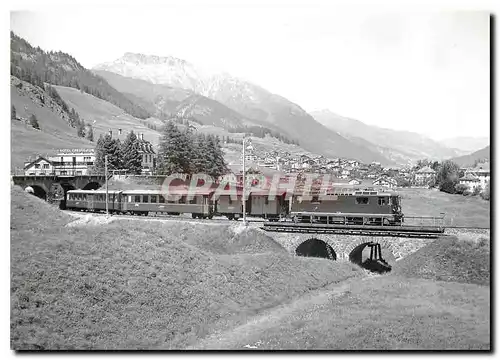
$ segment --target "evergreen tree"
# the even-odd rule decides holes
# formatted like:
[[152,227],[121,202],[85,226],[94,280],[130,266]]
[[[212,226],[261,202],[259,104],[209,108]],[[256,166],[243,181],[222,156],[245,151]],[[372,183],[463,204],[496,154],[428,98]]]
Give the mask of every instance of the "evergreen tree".
[[455,187],[458,183],[459,175],[459,166],[455,163],[449,160],[445,160],[441,165],[437,174],[436,179],[436,183],[441,191],[453,194],[455,193]]
[[17,119],[17,115],[16,110],[14,105],[12,105],[11,108],[11,118],[12,120],[16,120]]
[[86,134],[85,129],[85,122],[83,121],[79,121],[77,127],[77,136],[82,138],[85,137]]
[[221,147],[220,140],[218,136],[209,135],[207,138],[206,145],[207,150],[205,152],[206,156],[205,160],[207,165],[206,170],[207,174],[215,178],[227,173],[227,166],[224,160],[224,155],[223,151]]
[[127,136],[124,142],[123,142],[121,151],[122,155],[123,168],[127,169],[128,173],[135,174],[140,174],[142,169],[142,156],[138,148],[138,138],[132,130]]
[[206,173],[207,165],[207,155],[206,157],[207,152],[206,139],[205,135],[201,133],[197,133],[194,137],[192,156],[192,169],[193,173]]
[[88,124],[85,133],[85,138],[90,141],[93,142],[94,140],[93,128],[92,125]]
[[160,145],[158,157],[158,173],[160,174],[169,175],[175,173],[191,173],[191,163],[190,159],[192,155],[190,152],[191,148],[190,143],[190,139],[185,132],[181,132],[171,119],[167,123],[164,129]]
[[33,113],[30,117],[30,125],[34,128],[40,130],[40,127],[36,117]]
[[214,155],[216,163],[217,173],[217,177],[221,176],[227,173],[228,172],[228,168],[226,163],[224,159],[224,152],[222,149],[222,147],[219,136],[216,136],[214,140],[214,149],[215,153]]
[[108,170],[121,169],[122,167],[121,145],[119,139],[114,139],[108,134],[105,136],[100,136],[97,143],[95,151],[96,156],[94,164],[95,170],[100,172],[104,172],[105,166],[105,155],[108,155]]

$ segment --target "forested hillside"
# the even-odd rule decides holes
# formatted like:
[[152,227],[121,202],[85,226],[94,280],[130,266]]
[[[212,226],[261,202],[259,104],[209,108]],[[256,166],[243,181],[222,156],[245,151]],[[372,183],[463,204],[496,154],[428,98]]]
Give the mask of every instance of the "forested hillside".
[[109,102],[119,107],[129,114],[142,119],[150,117],[148,111],[137,105],[124,95],[112,87],[106,80],[86,69],[75,59],[68,54],[61,52],[46,52],[38,47],[33,47],[25,40],[11,32],[11,75],[37,86],[43,87],[44,82],[47,83],[75,88]]

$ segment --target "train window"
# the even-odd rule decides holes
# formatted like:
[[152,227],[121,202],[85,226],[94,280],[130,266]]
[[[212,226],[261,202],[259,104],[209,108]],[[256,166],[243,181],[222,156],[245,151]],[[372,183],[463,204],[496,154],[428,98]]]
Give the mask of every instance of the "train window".
[[139,195],[135,195],[135,197],[134,202],[139,203],[141,202],[141,196]]
[[369,202],[369,198],[367,197],[356,197],[356,204],[368,204]]
[[143,203],[148,203],[148,195],[143,195]]
[[269,205],[269,201],[268,197],[265,197],[265,205]]
[[157,199],[156,195],[151,195],[151,203],[157,203]]
[[385,197],[379,197],[378,200],[378,205],[382,206],[387,205],[388,201],[389,200]]
[[159,196],[159,203],[165,203],[165,199],[164,196],[160,195]]
[[196,200],[196,196],[195,196],[188,202],[191,204],[196,204],[197,203]]
[[313,196],[311,202],[312,203],[319,203],[320,201],[319,202],[319,197],[317,196]]
[[233,201],[232,201],[231,197],[227,198],[229,199],[229,203],[228,201],[229,205],[232,205]]
[[186,198],[187,197],[183,196],[179,199],[178,203],[181,204],[185,204],[186,202]]

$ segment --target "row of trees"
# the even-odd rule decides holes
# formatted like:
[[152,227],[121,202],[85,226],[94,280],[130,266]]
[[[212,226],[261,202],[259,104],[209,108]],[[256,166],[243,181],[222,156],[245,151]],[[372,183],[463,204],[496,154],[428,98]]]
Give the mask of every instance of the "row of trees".
[[139,150],[139,141],[135,133],[132,130],[127,136],[122,144],[119,139],[114,139],[111,135],[107,134],[105,136],[101,135],[96,143],[95,154],[94,170],[98,172],[104,172],[105,168],[105,156],[108,155],[108,170],[116,170],[127,169],[128,173],[133,174],[140,174],[142,167],[142,155]]
[[246,133],[256,137],[263,138],[268,135],[279,140],[284,143],[289,144],[299,145],[298,140],[288,138],[277,131],[271,130],[267,128],[260,126],[237,126],[226,129],[231,133]]
[[485,189],[483,189],[479,186],[475,187],[473,191],[470,191],[468,186],[459,183],[459,179],[464,176],[464,172],[460,170],[460,166],[451,160],[446,160],[441,163],[433,162],[419,161],[419,165],[423,166],[429,166],[436,171],[436,176],[434,184],[429,185],[436,187],[441,191],[452,194],[473,195],[480,195],[484,200],[489,200],[490,196],[490,186],[488,181]]
[[[219,137],[200,133],[194,133],[189,130],[181,131],[172,121],[168,121],[163,132],[158,153],[156,173],[160,175],[168,175],[178,173],[191,174],[204,173],[216,178],[224,174],[228,171]],[[119,139],[114,139],[109,134],[100,136],[96,144],[94,169],[99,172],[103,172],[105,167],[105,156],[108,155],[108,170],[125,170],[131,174],[141,174],[142,154],[139,147],[139,140],[134,132],[130,132],[122,144]]]
[[158,166],[157,173],[165,175],[176,173],[194,174],[195,173],[204,173],[214,177],[218,177],[224,174],[228,171],[224,158],[224,154],[221,145],[220,138],[216,136],[192,132],[188,127],[185,131],[180,131],[173,121],[168,121],[164,129],[160,144],[158,156]]

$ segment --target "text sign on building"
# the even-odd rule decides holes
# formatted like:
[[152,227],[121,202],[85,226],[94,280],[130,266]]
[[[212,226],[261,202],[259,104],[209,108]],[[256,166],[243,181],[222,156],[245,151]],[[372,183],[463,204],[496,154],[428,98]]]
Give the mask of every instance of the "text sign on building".
[[90,149],[86,148],[88,149],[62,149],[58,150],[58,154],[84,154],[82,153],[89,154],[94,154],[95,150],[94,149]]

